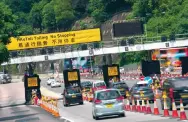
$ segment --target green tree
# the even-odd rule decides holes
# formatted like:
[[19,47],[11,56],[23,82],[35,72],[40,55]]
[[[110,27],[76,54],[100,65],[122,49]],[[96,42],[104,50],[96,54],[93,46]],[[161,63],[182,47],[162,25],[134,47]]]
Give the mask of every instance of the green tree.
[[107,15],[108,15],[105,11],[105,5],[103,1],[104,0],[90,0],[89,2],[88,11],[95,20],[96,22],[101,23],[99,22],[103,22],[107,19]]
[[42,12],[42,19],[43,17],[42,23],[44,27],[48,32],[52,32],[56,31],[56,20],[54,19],[55,17],[54,11],[53,2],[49,2],[51,3],[46,4],[43,9]]
[[10,43],[9,37],[14,36],[16,28],[15,24],[14,24],[17,17],[14,15],[13,14],[11,9],[6,5],[5,4],[4,2],[0,2],[0,64],[4,62],[8,61],[9,57],[9,52],[7,48],[6,47],[7,44]]
[[72,7],[72,3],[71,0],[53,0],[54,7],[55,17],[57,25],[58,30],[64,30],[70,27],[70,26],[72,22],[75,18],[74,11]]

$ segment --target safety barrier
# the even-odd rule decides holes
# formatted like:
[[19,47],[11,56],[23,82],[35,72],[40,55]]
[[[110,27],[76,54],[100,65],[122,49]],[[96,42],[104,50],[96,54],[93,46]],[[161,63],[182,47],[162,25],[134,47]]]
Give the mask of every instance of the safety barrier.
[[84,102],[85,101],[92,102],[93,100],[93,93],[89,92],[83,92],[82,94]]
[[[157,102],[160,101],[156,99],[158,98],[154,98],[154,107],[152,111],[152,109],[148,98],[145,99],[144,97],[144,93],[142,92],[140,92],[141,96],[141,98],[137,99],[139,98],[130,97],[129,93],[127,91],[126,93],[128,96],[125,102],[125,111],[135,112],[147,114],[160,115],[162,114],[163,116],[164,117],[179,118],[179,120],[187,120],[187,117],[185,112],[183,103],[183,99],[180,99],[180,111],[179,113],[176,107],[175,101],[173,98],[171,102],[172,106],[172,113],[170,116],[169,108],[167,104],[167,97],[168,99],[166,92],[163,92],[162,98],[161,99],[163,103],[162,110],[163,108],[163,113],[160,113],[159,109],[157,105],[158,105]],[[132,101],[132,104],[130,104],[130,101]],[[141,105],[140,103],[141,101]]]
[[33,92],[32,95],[32,103],[33,105],[37,105],[41,107],[43,109],[50,113],[55,117],[60,117],[58,106],[58,100],[59,99],[50,97],[46,96],[43,96],[43,94],[41,99],[37,99],[39,98],[37,97],[35,92]]
[[60,117],[58,106],[58,99],[50,97],[44,96],[43,95],[40,103],[40,107],[50,113],[55,117]]

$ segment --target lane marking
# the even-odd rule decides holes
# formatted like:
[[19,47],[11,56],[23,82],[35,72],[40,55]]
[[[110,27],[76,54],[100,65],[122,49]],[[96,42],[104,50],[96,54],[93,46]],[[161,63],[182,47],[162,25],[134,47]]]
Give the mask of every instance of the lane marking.
[[74,121],[62,116],[59,118],[65,120],[65,122],[74,122]]

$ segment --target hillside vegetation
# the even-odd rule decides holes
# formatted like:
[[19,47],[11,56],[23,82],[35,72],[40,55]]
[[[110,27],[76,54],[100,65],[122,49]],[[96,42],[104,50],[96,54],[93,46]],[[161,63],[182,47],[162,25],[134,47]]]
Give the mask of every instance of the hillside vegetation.
[[[126,10],[132,8],[131,14],[126,19],[140,19],[144,21],[147,25],[147,30],[148,36],[164,35],[168,35],[172,33],[188,33],[188,0],[5,0],[0,2],[0,35],[1,40],[0,47],[0,63],[8,60],[8,52],[5,46],[9,42],[8,39],[10,36],[23,35],[54,32],[64,31],[97,27],[108,19],[115,13],[119,11]],[[137,56],[130,59],[125,55],[121,55],[122,59],[128,63],[132,62],[136,62],[145,56],[141,57],[138,53]],[[89,23],[86,24],[83,18],[89,18]],[[135,53],[130,53],[129,55],[135,55]],[[75,24],[76,20],[78,22]]]

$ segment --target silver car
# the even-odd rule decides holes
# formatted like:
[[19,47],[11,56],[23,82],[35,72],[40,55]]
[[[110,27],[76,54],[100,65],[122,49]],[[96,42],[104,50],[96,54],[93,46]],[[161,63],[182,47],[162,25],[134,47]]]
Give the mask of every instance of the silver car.
[[92,111],[93,119],[99,120],[98,119],[101,117],[105,116],[118,115],[123,117],[125,116],[124,105],[124,97],[122,96],[121,95],[119,90],[115,89],[103,89],[105,90],[101,90],[95,91],[94,95],[94,99],[92,105]]

